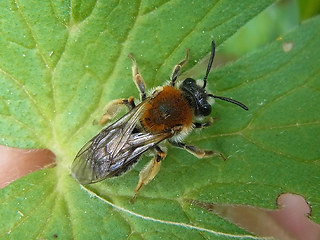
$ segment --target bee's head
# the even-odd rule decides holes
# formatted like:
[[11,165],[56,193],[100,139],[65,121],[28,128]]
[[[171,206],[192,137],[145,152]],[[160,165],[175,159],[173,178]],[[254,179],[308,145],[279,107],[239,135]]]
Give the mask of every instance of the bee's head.
[[212,108],[208,100],[209,97],[214,98],[220,99],[225,101],[233,103],[241,107],[246,110],[248,110],[248,108],[243,104],[235,100],[228,98],[220,96],[216,96],[211,94],[208,94],[205,89],[207,83],[207,79],[208,75],[210,72],[215,53],[215,43],[216,42],[212,41],[212,47],[211,54],[207,68],[206,74],[203,80],[203,86],[199,86],[194,79],[190,78],[186,78],[182,83],[180,86],[180,89],[189,102],[194,111],[195,116],[207,116],[211,113],[212,109]]
[[197,84],[195,80],[191,78],[188,78],[184,80],[180,86],[180,89],[192,107],[196,116],[207,116],[211,113],[212,109],[211,106],[207,100],[208,100],[208,94],[207,94],[205,89]]

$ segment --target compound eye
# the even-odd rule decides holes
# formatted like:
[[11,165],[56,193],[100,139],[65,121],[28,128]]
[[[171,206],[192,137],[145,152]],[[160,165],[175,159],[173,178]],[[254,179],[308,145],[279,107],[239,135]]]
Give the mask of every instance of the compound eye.
[[203,104],[200,109],[200,111],[203,116],[207,116],[211,113],[212,109],[210,104],[206,103],[208,104]]

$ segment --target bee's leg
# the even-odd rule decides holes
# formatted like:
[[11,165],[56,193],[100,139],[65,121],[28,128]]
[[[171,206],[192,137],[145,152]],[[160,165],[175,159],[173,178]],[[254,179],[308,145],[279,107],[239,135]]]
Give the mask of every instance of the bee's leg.
[[161,160],[165,158],[166,154],[165,152],[160,149],[161,148],[157,146],[154,148],[155,152],[155,156],[141,171],[139,175],[140,178],[138,183],[134,191],[136,193],[135,194],[130,201],[132,204],[135,199],[139,190],[145,185],[146,185],[155,177],[158,172],[160,168],[161,162]]
[[174,67],[171,79],[171,86],[174,86],[175,84],[175,82],[178,76],[182,66],[188,62],[189,56],[189,49],[187,49],[186,52],[186,57]]
[[104,111],[105,112],[101,119],[99,123],[100,125],[104,125],[107,121],[113,118],[120,110],[123,105],[127,106],[129,110],[133,109],[135,106],[134,99],[135,98],[131,97],[127,99],[117,99],[110,102],[105,106]]
[[201,123],[197,122],[193,122],[193,127],[196,128],[202,128],[209,127],[213,122],[213,118],[210,118],[207,122]]
[[146,99],[145,87],[146,85],[142,76],[139,72],[138,69],[135,58],[130,54],[128,56],[132,61],[133,62],[132,69],[133,80],[137,87],[140,93],[141,102],[142,101]]
[[181,142],[171,141],[169,139],[169,141],[173,146],[187,150],[188,152],[192,154],[198,158],[210,157],[211,156],[218,155],[224,160],[226,160],[225,156],[222,153],[214,151],[209,150],[205,150],[195,147],[196,146],[186,145],[186,144]]

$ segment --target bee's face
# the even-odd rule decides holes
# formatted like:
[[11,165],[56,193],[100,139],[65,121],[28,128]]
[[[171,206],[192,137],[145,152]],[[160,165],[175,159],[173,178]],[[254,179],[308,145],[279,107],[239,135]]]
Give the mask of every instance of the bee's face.
[[188,100],[190,104],[193,109],[196,116],[208,116],[211,112],[212,109],[210,104],[207,102],[208,96],[205,89],[197,84],[195,80],[191,78],[186,78],[182,83],[180,87],[180,89]]

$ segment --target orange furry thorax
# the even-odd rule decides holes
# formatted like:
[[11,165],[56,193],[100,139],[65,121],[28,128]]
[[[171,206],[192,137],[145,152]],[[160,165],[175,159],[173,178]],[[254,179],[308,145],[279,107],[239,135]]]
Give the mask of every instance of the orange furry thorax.
[[145,110],[140,120],[142,125],[146,131],[154,133],[160,133],[171,130],[174,127],[178,126],[182,126],[182,130],[190,129],[192,125],[193,111],[188,102],[182,94],[180,90],[170,86],[164,86],[162,91],[157,95],[146,103],[145,104]]

